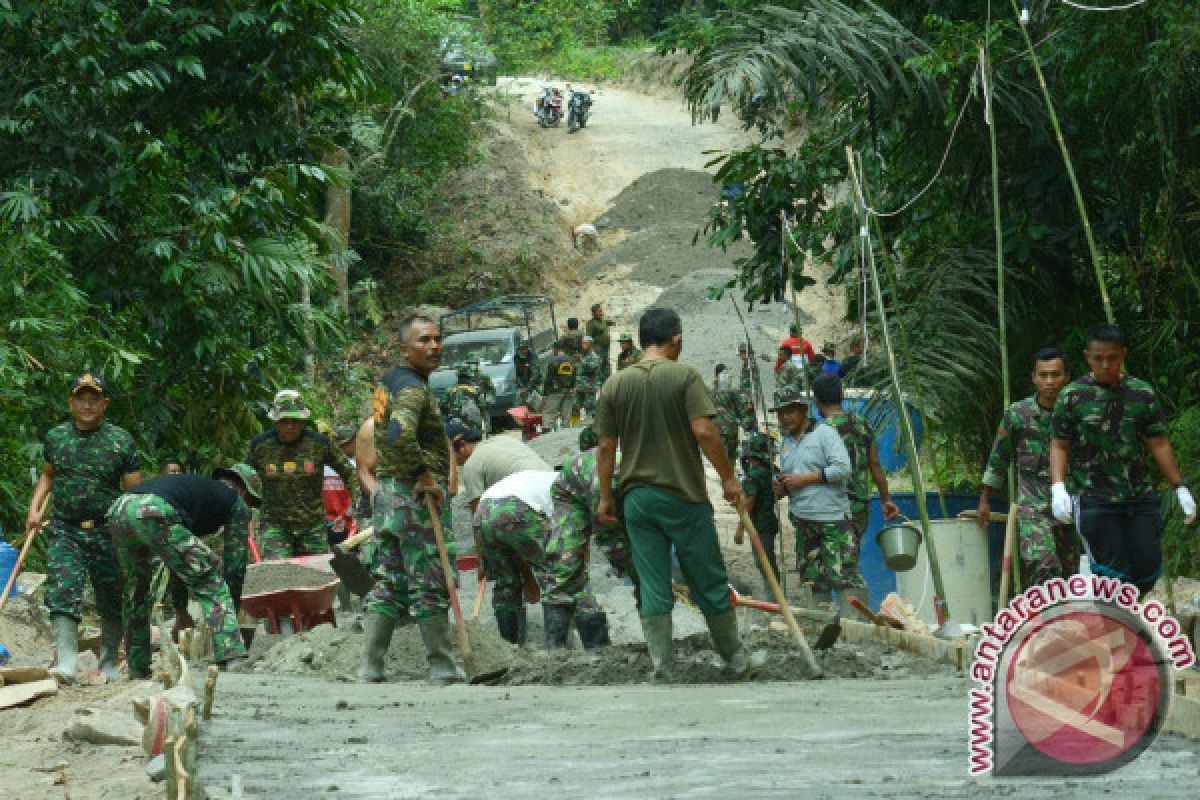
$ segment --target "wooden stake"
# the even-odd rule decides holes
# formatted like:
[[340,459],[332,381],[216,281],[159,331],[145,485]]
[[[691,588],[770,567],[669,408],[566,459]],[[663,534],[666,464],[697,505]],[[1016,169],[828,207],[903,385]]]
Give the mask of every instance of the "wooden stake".
[[818,677],[822,675],[822,671],[797,623],[786,598],[775,576],[755,527],[744,507],[738,507],[740,520],[748,535],[762,571],[790,631],[800,648],[802,658],[813,676]]
[[204,721],[210,721],[215,694],[215,688],[219,674],[219,668],[216,664],[208,666],[208,674],[205,682],[204,701],[202,713],[202,717]]
[[1009,596],[1013,567],[1013,556],[1015,548],[1017,521],[1017,504],[1011,504],[1006,520],[1002,567],[997,607],[997,612],[1006,606]]

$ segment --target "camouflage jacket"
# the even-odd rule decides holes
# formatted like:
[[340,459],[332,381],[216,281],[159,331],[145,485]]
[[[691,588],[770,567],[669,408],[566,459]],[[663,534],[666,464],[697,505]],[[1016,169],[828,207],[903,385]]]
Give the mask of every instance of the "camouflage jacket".
[[425,379],[405,364],[388,371],[374,391],[373,400],[377,462],[376,471],[379,479],[388,478],[411,484],[428,470],[437,484],[445,484],[449,473],[449,447],[437,405]]
[[480,407],[481,411],[486,411],[495,403],[496,397],[495,385],[487,375],[481,374],[471,380],[471,384],[475,390],[476,394],[476,399]]
[[761,378],[759,374],[757,366],[749,360],[741,365],[739,377],[739,390],[753,402],[755,394],[755,387],[761,384]]
[[264,524],[292,529],[312,527],[324,523],[325,513],[322,491],[325,465],[332,467],[342,479],[354,498],[358,496],[358,483],[356,471],[347,458],[329,437],[310,429],[305,429],[297,442],[284,444],[272,428],[251,440],[245,461],[260,474],[262,482],[261,510]]
[[594,348],[601,354],[606,356],[609,351],[611,339],[610,329],[613,324],[610,320],[591,318],[587,323],[585,327],[585,334],[593,338]]
[[516,379],[519,386],[527,388],[535,385],[535,381],[537,373],[537,357],[531,352],[526,356],[518,352],[514,357],[514,367],[516,375]]
[[[597,468],[596,451],[592,449],[572,456],[564,462],[551,488],[551,494],[556,504],[562,502],[588,508],[593,520],[598,512],[600,500],[599,485],[599,474]],[[614,472],[614,493],[617,485],[617,473]]]
[[743,491],[747,498],[751,497],[755,498],[751,519],[758,533],[765,536],[773,536],[779,532],[779,521],[770,467],[758,459],[744,461],[744,476],[741,483]]
[[748,407],[746,400],[739,390],[729,389],[721,389],[713,392],[713,398],[717,411],[715,422],[718,432],[725,436],[731,434],[743,427],[753,427],[754,422],[752,406]]
[[857,514],[867,510],[870,496],[870,473],[869,450],[875,443],[875,434],[868,422],[854,413],[844,410],[826,419],[827,423],[834,427],[841,437],[849,456],[852,468],[848,489],[852,514]]
[[1015,501],[1021,506],[1034,511],[1045,512],[1050,508],[1049,451],[1053,434],[1051,425],[1052,411],[1044,408],[1037,402],[1035,395],[1009,405],[1002,416],[982,480],[982,484],[997,490],[1005,488],[1009,465],[1015,465],[1017,484]]
[[578,368],[576,389],[580,391],[594,391],[598,389],[601,383],[603,364],[601,356],[594,348],[592,351],[583,356]]
[[627,351],[622,350],[618,353],[617,360],[617,369],[620,370],[625,368],[640,361],[643,352],[635,347]]
[[80,432],[73,421],[55,427],[48,432],[44,441],[44,460],[52,466],[54,472],[52,510],[52,519],[68,522],[103,521],[110,505],[122,494],[122,476],[141,470],[133,437],[122,428],[107,422],[92,431]]
[[463,419],[468,406],[472,405],[482,410],[477,388],[469,383],[457,383],[447,392],[441,406],[442,411],[447,418],[454,417]]
[[582,351],[582,345],[583,333],[568,333],[561,338],[565,355],[569,357],[573,362],[578,363],[580,359]]
[[1147,382],[1126,375],[1113,387],[1101,386],[1089,375],[1072,382],[1061,392],[1052,415],[1053,438],[1066,440],[1070,444],[1068,490],[1102,502],[1123,503],[1153,495],[1154,491],[1145,439],[1167,435],[1164,413],[1156,392]]

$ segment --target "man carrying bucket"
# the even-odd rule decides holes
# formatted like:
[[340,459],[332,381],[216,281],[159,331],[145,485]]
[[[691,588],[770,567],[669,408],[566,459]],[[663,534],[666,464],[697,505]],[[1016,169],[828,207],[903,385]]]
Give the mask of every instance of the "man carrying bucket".
[[983,478],[976,520],[982,530],[986,532],[990,521],[990,493],[1004,489],[1009,466],[1015,464],[1018,544],[1021,581],[1027,587],[1038,585],[1052,578],[1073,574],[1079,559],[1078,539],[1071,526],[1058,523],[1051,514],[1051,489],[1049,467],[1052,432],[1051,416],[1060,392],[1069,379],[1064,355],[1057,347],[1048,347],[1036,352],[1031,379],[1035,387],[1035,394],[1009,406],[1003,414]]

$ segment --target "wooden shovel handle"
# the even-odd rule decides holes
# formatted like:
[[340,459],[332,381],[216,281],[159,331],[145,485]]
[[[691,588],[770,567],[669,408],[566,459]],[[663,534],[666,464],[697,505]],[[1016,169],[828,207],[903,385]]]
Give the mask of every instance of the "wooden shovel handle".
[[425,492],[425,502],[431,516],[431,520],[440,559],[455,621],[457,633],[461,650],[466,655],[471,653],[470,644],[467,635],[446,545],[441,524],[440,514],[431,494]]
[[13,587],[20,572],[29,549],[33,541],[41,531],[41,526],[27,535],[24,543],[7,582],[0,596],[0,610],[3,609],[7,602]]
[[358,533],[348,538],[339,545],[342,550],[346,552],[374,535],[374,530],[373,526],[368,526]]

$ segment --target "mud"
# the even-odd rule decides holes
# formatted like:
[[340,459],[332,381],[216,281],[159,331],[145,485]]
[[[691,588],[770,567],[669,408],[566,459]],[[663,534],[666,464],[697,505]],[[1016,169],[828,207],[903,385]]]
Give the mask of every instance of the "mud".
[[247,570],[243,591],[244,596],[280,591],[293,588],[312,588],[326,585],[337,578],[329,572],[293,564],[263,562],[258,564],[251,564]]

